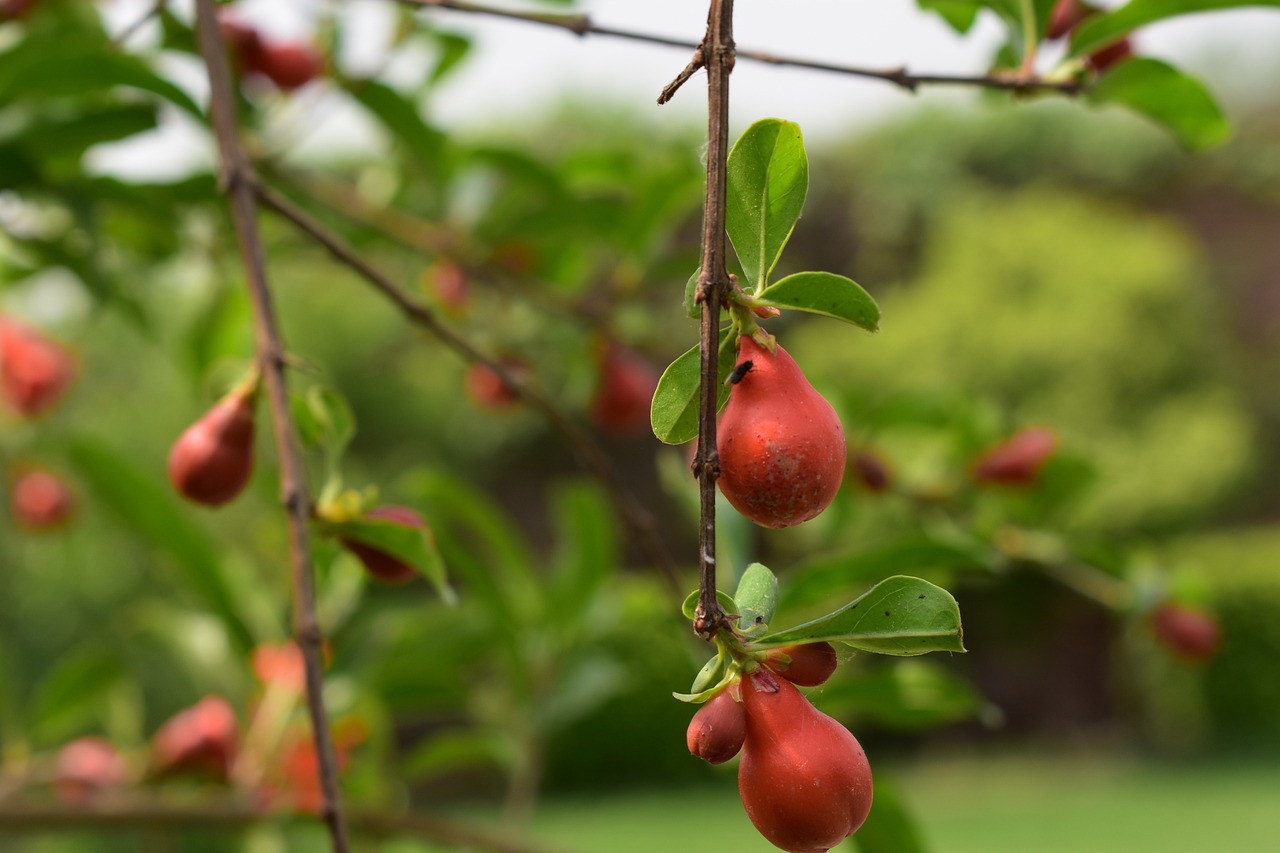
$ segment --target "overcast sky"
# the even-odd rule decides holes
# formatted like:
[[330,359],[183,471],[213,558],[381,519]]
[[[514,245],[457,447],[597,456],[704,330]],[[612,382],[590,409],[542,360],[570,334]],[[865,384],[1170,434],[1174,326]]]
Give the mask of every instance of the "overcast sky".
[[[655,96],[688,60],[687,51],[598,36],[580,37],[547,28],[442,10],[426,12],[450,28],[476,36],[476,50],[434,103],[434,117],[445,125],[487,125],[521,118],[542,105],[562,100],[567,93],[602,98],[661,114],[700,117],[705,109],[705,88],[687,86],[670,106],[657,107]],[[916,72],[981,73],[1001,36],[997,23],[985,19],[966,37],[959,37],[935,16],[919,12],[913,0],[736,0],[735,35],[740,48],[845,64],[887,68],[903,65]],[[742,61],[733,72],[732,109],[739,125],[767,115],[798,121],[810,139],[874,121],[895,110],[916,108],[921,100],[884,83],[819,72],[769,66]],[[1207,78],[1221,95],[1246,90],[1249,78],[1266,80],[1269,90],[1280,75],[1275,46],[1280,43],[1280,11],[1250,10],[1201,15],[1144,29],[1137,39],[1140,52],[1166,59]],[[578,5],[600,25],[697,41],[705,27],[706,3],[689,0],[586,0]],[[103,170],[160,176],[184,172],[210,152],[196,127],[173,127],[144,141],[95,152],[93,163]],[[282,125],[304,126],[311,144],[361,144],[360,118],[336,106],[318,87],[307,87],[282,114]],[[388,0],[349,0],[338,5],[353,37],[340,61],[350,71],[380,68],[384,41],[393,20]],[[325,4],[319,0],[240,0],[239,16],[278,37],[304,36]],[[152,5],[152,0],[117,0],[104,6],[114,29],[122,28]],[[197,67],[168,68],[197,94],[205,89]],[[390,69],[394,80],[420,74],[425,58]],[[972,95],[935,90],[925,98],[968,97]],[[177,10],[190,10],[191,0],[173,0]],[[154,34],[143,32],[137,38],[142,45]]]

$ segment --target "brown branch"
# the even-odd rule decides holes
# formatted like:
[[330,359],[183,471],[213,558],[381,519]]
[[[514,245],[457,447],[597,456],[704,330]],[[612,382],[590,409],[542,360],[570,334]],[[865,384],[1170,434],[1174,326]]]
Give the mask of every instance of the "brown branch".
[[632,498],[623,486],[604,452],[591,435],[497,359],[481,351],[442,322],[431,308],[413,297],[388,276],[366,261],[339,236],[270,187],[257,182],[255,190],[262,204],[285,218],[329,251],[331,255],[358,274],[399,309],[410,322],[434,337],[469,363],[481,364],[491,370],[524,402],[540,415],[563,436],[581,465],[600,481],[633,540],[649,560],[677,587],[679,581],[677,568],[656,530],[652,516]]
[[256,223],[255,177],[237,134],[233,88],[214,0],[197,0],[198,42],[209,75],[212,121],[220,157],[223,179],[241,252],[254,311],[256,348],[272,418],[280,477],[281,500],[286,512],[290,545],[294,634],[305,663],[307,701],[319,768],[322,796],[321,815],[328,828],[334,852],[344,853],[349,849],[344,817],[341,807],[336,756],[323,699],[322,633],[316,614],[313,570],[309,534],[309,500],[286,387],[284,350],[266,277],[264,252]]
[[[154,803],[110,803],[78,807],[64,805],[0,805],[0,828],[6,835],[23,832],[152,829],[158,828],[176,830],[198,828],[240,831],[255,825],[290,819],[288,814],[265,812],[235,803],[195,806],[171,806]],[[401,814],[364,813],[350,815],[351,828],[360,834],[376,837],[413,836],[444,844],[497,853],[555,853],[555,848],[535,844],[482,829],[463,822],[422,814]]]
[[716,481],[720,472],[716,438],[718,390],[719,321],[722,301],[731,284],[726,265],[726,211],[729,102],[729,76],[735,63],[732,30],[733,0],[711,0],[706,36],[699,49],[708,72],[708,130],[707,175],[702,242],[701,268],[696,299],[701,305],[700,332],[701,368],[698,448],[695,467],[700,493],[700,594],[694,622],[695,631],[708,640],[728,622],[716,595]]
[[160,16],[169,0],[154,0],[151,7],[142,15],[124,28],[113,38],[111,43],[113,48],[120,48],[149,22],[156,17]]
[[[751,50],[736,50],[737,57],[767,64],[802,68],[884,81],[913,92],[923,85],[957,85],[1019,92],[1054,91],[1069,95],[1080,94],[1085,85],[1080,79],[1050,80],[1018,72],[981,75],[913,74],[904,68],[878,69],[821,62]],[[599,26],[588,15],[556,15],[499,9],[459,0],[394,0],[404,5],[420,8],[439,8],[460,12],[526,22],[557,28],[579,36],[598,35],[696,51],[701,44],[686,40]],[[683,79],[672,82],[671,94],[698,69],[692,62]]]

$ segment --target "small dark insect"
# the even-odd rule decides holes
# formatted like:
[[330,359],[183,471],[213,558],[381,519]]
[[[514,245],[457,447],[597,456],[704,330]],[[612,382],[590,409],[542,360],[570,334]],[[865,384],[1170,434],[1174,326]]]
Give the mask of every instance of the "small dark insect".
[[753,360],[746,360],[735,366],[725,381],[725,385],[735,385],[739,383],[753,367]]

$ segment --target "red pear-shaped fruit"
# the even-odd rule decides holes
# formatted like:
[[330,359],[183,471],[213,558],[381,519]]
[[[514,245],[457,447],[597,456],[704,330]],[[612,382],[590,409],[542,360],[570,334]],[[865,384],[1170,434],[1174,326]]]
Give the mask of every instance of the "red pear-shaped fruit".
[[812,706],[791,683],[761,668],[742,680],[742,697],[745,708],[747,735],[739,767],[739,791],[746,811],[753,824],[769,842],[790,853],[824,853],[861,828],[871,808],[873,794],[872,773],[864,751],[849,730]]
[[825,683],[836,670],[838,662],[834,648],[828,642],[817,642],[800,645],[788,646],[771,651],[763,662],[771,670],[794,684],[805,686],[815,686]]
[[[419,576],[417,570],[396,557],[367,544],[344,538],[343,545],[360,559],[369,573],[379,580],[394,584],[406,583]],[[397,505],[387,505],[373,509],[366,514],[366,518],[390,521],[405,527],[415,528],[430,533],[430,528],[422,517],[411,508]]]
[[1215,657],[1222,643],[1222,632],[1217,619],[1211,614],[1199,608],[1172,602],[1164,602],[1156,607],[1151,616],[1151,628],[1160,645],[1175,656],[1187,662],[1200,663],[1205,662]]
[[24,472],[15,479],[12,490],[11,509],[14,519],[18,525],[32,531],[50,530],[60,527],[71,518],[75,502],[72,492],[60,478],[46,470],[32,469]]
[[839,490],[847,460],[843,430],[833,407],[810,385],[792,358],[780,345],[773,354],[749,336],[740,337],[735,383],[718,424],[717,439],[721,468],[719,487],[730,503],[747,518],[765,527],[782,528],[813,519],[829,505]]
[[657,386],[659,376],[654,367],[633,351],[611,341],[605,347],[601,357],[598,384],[589,408],[592,420],[603,429],[619,435],[634,435],[645,430],[649,426],[652,397]]
[[24,417],[32,417],[45,413],[59,401],[74,380],[77,372],[75,359],[67,350],[35,330],[8,318],[0,317],[0,395],[10,407]]
[[207,696],[194,705],[170,718],[155,734],[152,744],[152,762],[158,776],[181,772],[192,772],[222,780],[227,778],[236,750],[238,738],[238,725],[236,715],[227,700],[220,696]]
[[253,469],[254,413],[257,385],[256,380],[236,387],[178,437],[169,455],[168,472],[172,484],[181,495],[200,504],[218,506],[231,501],[241,493],[248,481]]
[[714,765],[721,764],[730,760],[740,752],[746,736],[745,710],[741,702],[735,700],[727,688],[720,691],[700,707],[693,717],[687,731],[687,745],[691,753]]

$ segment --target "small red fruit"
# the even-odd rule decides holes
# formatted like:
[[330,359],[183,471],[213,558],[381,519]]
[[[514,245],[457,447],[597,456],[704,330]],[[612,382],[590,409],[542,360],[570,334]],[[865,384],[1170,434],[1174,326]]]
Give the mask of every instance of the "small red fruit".
[[1058,0],[1052,11],[1046,35],[1047,39],[1056,40],[1064,37],[1088,17],[1097,13],[1098,9],[1080,0]]
[[762,669],[743,679],[742,695],[746,713],[747,736],[739,767],[739,791],[749,819],[767,840],[790,853],[823,853],[860,829],[870,810],[873,796],[872,773],[865,755],[855,737],[843,726],[818,710],[790,683]]
[[251,666],[256,676],[264,687],[279,685],[288,688],[297,693],[302,693],[305,688],[305,661],[301,651],[295,642],[290,641],[278,645],[267,643],[259,644],[253,651],[251,658]]
[[466,270],[454,260],[442,258],[431,265],[423,274],[423,282],[434,294],[446,311],[454,315],[461,314],[466,308],[470,299],[470,281]]
[[[418,577],[418,571],[398,558],[367,544],[344,538],[343,545],[360,559],[369,573],[379,580],[389,583],[397,584],[406,583]],[[402,526],[422,530],[426,535],[431,536],[430,528],[422,517],[411,508],[395,505],[388,505],[374,508],[366,514],[365,518],[386,520]]]
[[[500,410],[508,408],[517,400],[516,392],[493,369],[479,362],[468,365],[464,377],[464,388],[470,399],[480,408],[491,410]],[[514,359],[505,358],[501,361],[503,366],[516,380],[523,380],[529,371],[524,364]]]
[[1133,45],[1130,39],[1126,37],[1102,48],[1088,55],[1085,60],[1086,64],[1098,74],[1102,74],[1117,64],[1133,55]]
[[17,19],[23,17],[30,8],[35,5],[36,0],[0,0],[0,21]]
[[878,456],[872,452],[863,450],[855,453],[851,461],[850,468],[857,481],[867,490],[874,493],[883,493],[889,488],[892,478],[888,465]]
[[1048,428],[1031,427],[1020,431],[982,453],[974,463],[972,473],[973,479],[981,483],[1019,486],[1028,484],[1035,480],[1043,466],[1054,454],[1057,444],[1056,435]]
[[63,746],[57,755],[54,784],[56,794],[61,801],[71,804],[84,804],[106,790],[120,786],[126,780],[127,770],[123,758],[111,743],[101,738],[87,737],[72,741]]
[[232,390],[204,415],[181,434],[173,446],[168,459],[168,473],[173,486],[183,496],[198,503],[210,506],[219,506],[236,498],[246,486],[253,469],[254,409],[258,387],[256,378]]
[[0,395],[9,406],[24,417],[32,417],[45,413],[59,401],[74,380],[77,372],[75,360],[67,350],[38,332],[9,318],[0,317]]
[[790,355],[780,345],[773,354],[747,335],[740,338],[736,373],[741,372],[719,421],[717,440],[721,466],[720,490],[738,511],[757,524],[772,528],[788,527],[814,518],[830,504],[839,490],[846,464],[846,449],[842,427],[833,407],[810,385]]
[[237,67],[243,69],[256,64],[263,47],[262,38],[255,28],[224,15],[219,19],[219,27],[229,52]]
[[730,689],[726,688],[715,695],[700,707],[691,720],[687,732],[687,745],[690,753],[714,765],[722,764],[736,756],[742,748],[746,735],[746,719],[743,705],[731,696]]
[[615,342],[611,341],[604,346],[600,361],[598,384],[589,407],[590,416],[597,425],[608,431],[624,435],[632,435],[644,431],[649,426],[651,402],[659,377],[654,367],[637,354]]
[[827,641],[789,646],[771,651],[765,659],[764,664],[771,670],[794,684],[805,686],[815,686],[825,683],[836,670],[838,662],[834,648]]
[[316,48],[308,44],[291,42],[275,43],[263,41],[259,50],[244,56],[246,70],[257,73],[269,79],[281,90],[291,91],[301,87],[322,75],[324,68],[324,57]]
[[72,516],[75,501],[72,492],[60,478],[46,470],[34,469],[20,474],[13,483],[11,509],[15,522],[20,526],[32,531],[52,530],[64,525]]
[[152,741],[152,760],[158,775],[189,771],[223,780],[227,778],[236,750],[238,738],[238,725],[236,716],[227,700],[219,696],[208,696],[189,708],[173,716],[157,732]]
[[1210,660],[1219,652],[1222,641],[1222,632],[1217,619],[1211,614],[1198,608],[1172,602],[1166,602],[1157,606],[1151,617],[1151,627],[1159,644],[1175,656],[1185,661],[1198,663]]

